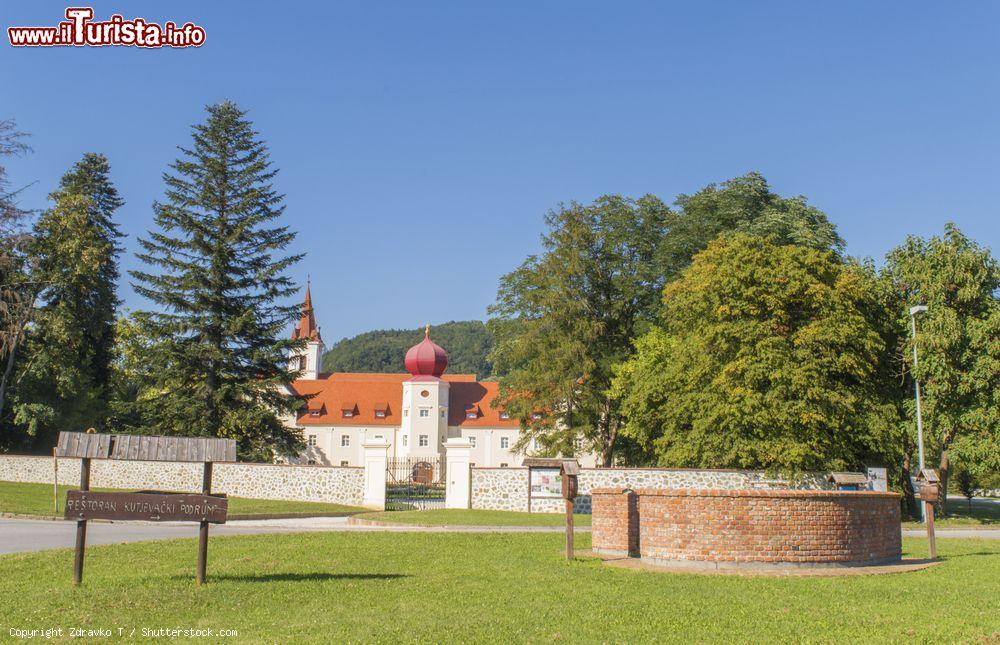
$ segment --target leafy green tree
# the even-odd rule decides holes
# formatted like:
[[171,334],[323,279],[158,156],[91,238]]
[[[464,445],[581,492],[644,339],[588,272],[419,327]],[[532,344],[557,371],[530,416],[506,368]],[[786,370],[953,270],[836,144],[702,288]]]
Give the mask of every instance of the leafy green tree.
[[773,191],[763,176],[754,171],[719,184],[712,184],[692,195],[680,195],[676,201],[676,207],[670,222],[669,234],[661,247],[662,270],[669,279],[676,277],[690,262],[692,257],[722,233],[733,232],[744,232],[763,237],[773,237],[778,243],[793,244],[820,250],[842,251],[843,243],[834,226],[823,212],[807,203],[804,197],[782,197]]
[[120,233],[114,219],[114,212],[124,204],[110,179],[110,167],[104,155],[88,153],[63,176],[58,190],[51,195],[54,206],[42,214],[35,226],[30,252],[37,261],[37,282],[44,286],[34,323],[29,331],[23,369],[19,370],[14,419],[25,426],[36,448],[46,448],[54,444],[58,430],[82,430],[90,427],[103,428],[107,418],[115,318]]
[[521,267],[502,278],[496,305],[490,310],[497,318],[487,323],[497,338],[491,355],[496,373],[501,376],[501,404],[528,419],[519,449],[534,439],[549,453],[574,454],[576,437],[582,437],[584,447],[597,450],[605,464],[611,464],[617,445],[630,463],[643,460],[643,449],[617,433],[621,425],[620,395],[609,391],[614,367],[634,354],[633,343],[658,314],[662,285],[678,276],[696,254],[720,234],[735,230],[816,249],[840,251],[844,244],[825,215],[801,197],[785,198],[773,192],[763,177],[752,172],[719,185],[711,185],[695,194],[678,196],[674,211],[653,195],[636,200],[606,195],[587,207],[574,203],[548,214],[549,233],[543,237],[544,254],[530,257]]
[[881,449],[880,433],[893,432],[893,410],[876,383],[885,353],[885,340],[869,317],[876,306],[864,271],[843,262],[832,252],[785,244],[741,232],[717,239],[694,258],[692,265],[664,289],[664,309],[660,323],[637,342],[637,354],[621,368],[615,386],[629,422],[623,432],[654,454],[663,466],[758,468],[784,472],[857,467]]
[[115,336],[116,340],[111,383],[111,395],[109,425],[117,431],[132,434],[143,434],[147,428],[156,425],[149,413],[154,407],[156,399],[177,386],[167,387],[155,376],[172,357],[157,340],[149,336],[147,329],[137,322],[136,315],[121,316],[116,323]]
[[272,186],[277,170],[271,166],[268,151],[242,109],[229,101],[207,107],[207,121],[193,127],[192,144],[164,175],[166,201],[153,205],[158,229],[139,241],[143,250],[138,256],[151,268],[132,272],[137,292],[161,307],[157,312],[138,312],[135,319],[165,358],[150,387],[161,392],[149,407],[150,431],[170,434],[236,437],[242,458],[269,459],[272,450],[286,452],[300,448],[301,434],[283,426],[277,415],[291,412],[296,404],[285,392],[295,375],[287,371],[287,353],[302,343],[284,337],[288,325],[298,313],[295,305],[280,304],[297,291],[285,272],[302,257],[285,252],[296,235],[277,222],[284,211],[283,198]]
[[[914,373],[921,385],[923,423],[926,454],[937,456],[927,461],[929,466],[936,462],[942,481],[942,490],[947,492],[952,450],[960,453],[965,463],[987,472],[1000,470],[1000,313],[1000,304],[996,295],[1000,286],[1000,267],[989,251],[968,238],[953,224],[946,224],[943,236],[926,239],[910,236],[901,246],[888,253],[885,274],[898,291],[904,304],[898,311],[897,325],[908,342],[901,349],[904,366],[911,367],[912,335],[908,333],[911,322],[907,310],[912,305],[925,304],[929,309],[917,319],[918,368]],[[909,404],[910,427],[915,433],[915,409]],[[912,401],[912,384],[910,380],[908,399]],[[946,497],[940,510],[946,513]]]
[[[0,163],[0,430],[0,449],[8,449],[20,443],[21,437],[14,433],[7,404],[9,387],[14,374],[15,363],[24,341],[25,331],[34,309],[34,301],[39,287],[32,279],[32,261],[26,252],[31,239],[27,224],[29,212],[18,205],[17,198],[19,190],[12,188],[5,166]],[[27,153],[30,149],[25,142],[26,134],[17,130],[15,122],[9,119],[0,121],[0,159]]]
[[522,420],[525,430],[515,448],[520,450],[536,439],[546,452],[573,455],[581,448],[597,450],[604,465],[611,465],[622,419],[619,400],[609,392],[614,365],[630,357],[633,340],[644,330],[654,310],[665,278],[657,262],[657,251],[667,229],[670,211],[657,197],[649,196],[634,200],[615,195],[602,197],[589,205],[573,203],[550,212],[545,220],[550,230],[542,239],[545,250],[540,256],[530,256],[518,269],[502,277],[496,304],[489,310],[495,317],[488,323],[496,341],[490,357],[501,378],[497,403]]

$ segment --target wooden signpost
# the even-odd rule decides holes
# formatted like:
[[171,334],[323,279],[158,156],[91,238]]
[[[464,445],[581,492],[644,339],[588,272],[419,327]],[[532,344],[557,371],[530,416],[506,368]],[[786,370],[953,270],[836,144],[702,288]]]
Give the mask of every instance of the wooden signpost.
[[[574,559],[574,512],[575,498],[578,492],[578,477],[580,470],[578,461],[574,459],[550,458],[527,458],[522,463],[529,468],[529,513],[532,497],[543,498],[562,497],[565,505],[566,521],[566,559]],[[561,488],[557,491],[546,485],[546,481],[535,482],[536,474],[541,474],[547,471],[558,474]]]
[[936,559],[936,543],[934,521],[935,506],[939,503],[940,489],[940,478],[936,470],[924,468],[920,471],[916,478],[919,485],[919,491],[921,502],[924,506],[924,512],[928,541],[929,556],[931,560]]
[[[236,442],[230,439],[145,436],[60,432],[55,452],[56,457],[81,459],[81,474],[80,491],[68,491],[64,518],[77,520],[77,528],[74,567],[74,584],[79,585],[82,580],[87,521],[91,519],[162,521],[196,521],[200,523],[197,568],[197,582],[204,585],[207,559],[208,524],[225,523],[228,510],[228,501],[225,495],[211,495],[213,462],[236,462]],[[91,459],[200,462],[204,464],[201,494],[171,493],[148,491],[129,493],[90,492]]]

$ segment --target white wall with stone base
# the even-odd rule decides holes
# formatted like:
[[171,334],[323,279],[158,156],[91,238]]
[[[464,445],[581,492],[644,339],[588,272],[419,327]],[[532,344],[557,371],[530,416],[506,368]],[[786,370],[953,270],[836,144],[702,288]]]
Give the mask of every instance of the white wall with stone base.
[[[213,491],[237,497],[262,499],[322,502],[361,506],[363,502],[364,469],[359,467],[333,467],[277,465],[250,463],[215,463],[213,471]],[[200,492],[203,468],[202,463],[104,460],[96,459],[91,462],[91,486],[95,488],[144,489],[189,492]],[[51,484],[53,480],[53,457],[0,455],[0,481],[46,483]],[[80,459],[58,459],[59,484],[78,485],[80,481]]]
[[[691,488],[735,490],[768,488],[829,489],[834,486],[826,482],[826,474],[808,474],[786,479],[776,478],[761,471],[632,468],[583,468],[578,480],[578,496],[575,501],[576,513],[591,513],[591,491],[595,488]],[[472,494],[471,507],[475,509],[563,513],[563,499],[532,499],[529,510],[528,468],[472,468]]]

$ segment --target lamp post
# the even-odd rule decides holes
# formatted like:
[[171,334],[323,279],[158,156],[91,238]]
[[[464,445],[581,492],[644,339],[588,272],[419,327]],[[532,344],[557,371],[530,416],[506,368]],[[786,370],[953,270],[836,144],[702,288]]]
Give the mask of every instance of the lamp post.
[[[918,363],[916,340],[916,315],[928,311],[927,305],[915,305],[908,310],[911,317],[911,325],[913,345],[913,359],[915,391],[916,413],[919,463],[919,469],[923,471],[925,464],[920,394],[920,390],[919,381],[916,376],[916,371]],[[920,504],[922,520],[926,522],[925,504]]]

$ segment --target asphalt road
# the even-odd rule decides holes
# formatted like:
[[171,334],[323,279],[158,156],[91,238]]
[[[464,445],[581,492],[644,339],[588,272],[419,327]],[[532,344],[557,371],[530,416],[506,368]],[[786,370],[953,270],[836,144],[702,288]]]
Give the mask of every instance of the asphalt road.
[[[220,525],[211,525],[210,534],[214,536],[335,531],[441,532],[556,532],[565,530],[561,527],[430,527],[408,526],[365,526],[348,524],[346,517],[321,518],[235,521]],[[0,554],[24,552],[61,548],[73,548],[75,544],[76,525],[74,521],[54,520],[0,519]],[[104,522],[90,521],[87,527],[87,545],[114,544],[165,539],[197,538],[199,525],[193,523],[147,522]],[[589,531],[589,527],[578,527],[577,531]]]
[[[10,553],[62,548],[71,548],[75,545],[76,523],[72,521],[50,520],[0,519],[0,553]],[[194,538],[198,536],[198,525],[192,523],[100,522],[90,521],[87,527],[87,545],[110,544],[176,538]],[[308,523],[300,519],[295,526],[273,522],[234,522],[222,525],[212,525],[210,535],[225,535],[297,532],[316,530],[337,530],[335,519],[346,526],[345,518],[316,518],[324,521]]]

